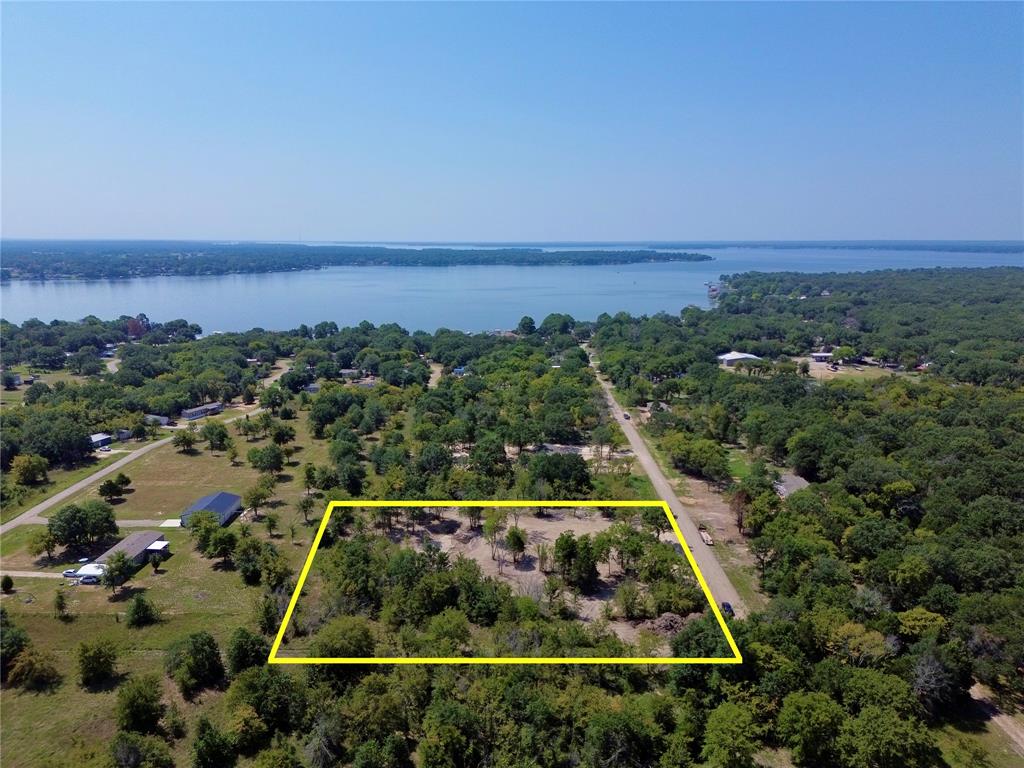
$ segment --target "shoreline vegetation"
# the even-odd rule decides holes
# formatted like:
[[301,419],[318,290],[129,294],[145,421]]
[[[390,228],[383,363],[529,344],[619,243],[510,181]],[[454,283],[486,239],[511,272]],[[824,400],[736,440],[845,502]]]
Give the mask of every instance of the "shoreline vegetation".
[[124,241],[3,241],[3,266],[0,275],[2,280],[99,279],[117,279],[158,276],[188,276],[263,273],[317,269],[334,266],[369,266],[424,267],[502,265],[533,266],[623,264],[649,262],[700,262],[714,260],[710,255],[677,250],[660,251],[651,246],[637,246],[621,250],[547,250],[535,247],[472,248],[434,247],[410,248],[369,245],[308,245],[302,244]]
[[1003,254],[1024,253],[1024,241],[709,241],[416,243],[255,242],[184,240],[55,240],[0,239],[0,282],[90,281],[179,276],[184,277],[295,272],[342,266],[444,267],[459,266],[589,266],[655,263],[697,263],[715,261],[714,251],[732,248],[841,251],[874,250]]

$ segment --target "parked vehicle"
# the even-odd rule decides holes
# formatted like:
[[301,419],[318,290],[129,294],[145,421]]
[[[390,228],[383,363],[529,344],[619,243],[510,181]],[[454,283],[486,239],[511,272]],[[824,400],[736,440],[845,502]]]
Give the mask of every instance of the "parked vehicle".
[[91,575],[87,575],[80,578],[79,583],[88,585],[95,584],[99,584],[99,577]]
[[625,420],[630,420],[631,418],[630,414],[625,412],[624,412],[623,416]]
[[701,524],[698,528],[698,532],[703,542],[708,546],[713,546],[714,542],[712,538],[705,525]]
[[64,578],[72,578],[76,576],[76,569],[72,568],[70,569],[65,569],[62,574]]
[[735,613],[731,603],[727,602],[721,602],[721,608],[723,613],[730,617],[734,617]]

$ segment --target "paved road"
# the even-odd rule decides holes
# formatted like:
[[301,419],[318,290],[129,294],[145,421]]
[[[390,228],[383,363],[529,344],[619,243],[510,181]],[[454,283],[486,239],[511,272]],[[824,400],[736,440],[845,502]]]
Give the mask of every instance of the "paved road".
[[614,399],[610,382],[598,376],[610,410],[618,422],[640,464],[650,479],[658,497],[666,501],[675,516],[680,529],[716,601],[731,603],[737,615],[741,617],[746,615],[746,607],[715,556],[713,548],[703,544],[699,536],[697,526],[689,516],[686,508],[680,501],[669,481],[631,420],[626,419],[623,410]]
[[170,443],[174,437],[168,437],[146,445],[66,488],[27,510],[17,517],[0,526],[0,535],[18,526],[25,524],[40,524],[45,523],[45,519],[41,517],[42,513],[81,492],[98,480],[110,474],[115,473],[133,461],[150,452]]
[[[88,476],[27,510],[17,517],[0,526],[0,535],[18,526],[26,524],[42,524],[46,522],[45,518],[41,517],[42,513],[79,493],[87,488],[96,481],[121,469],[128,464],[156,449],[168,444],[173,440],[173,436],[164,438],[133,451],[124,457]],[[144,527],[161,521],[119,521],[119,525],[130,527]],[[222,423],[229,424],[237,420],[260,413],[262,409],[258,408],[245,414],[240,414]],[[284,369],[271,376],[268,380],[276,380],[289,369]]]

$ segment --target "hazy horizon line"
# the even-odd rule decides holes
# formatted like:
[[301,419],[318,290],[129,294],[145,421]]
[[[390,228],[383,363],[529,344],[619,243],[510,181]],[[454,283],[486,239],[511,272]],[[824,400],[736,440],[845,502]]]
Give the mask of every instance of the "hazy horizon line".
[[853,238],[805,239],[779,238],[733,239],[670,238],[617,240],[611,239],[549,240],[539,239],[517,240],[499,239],[495,240],[479,239],[462,240],[452,239],[390,239],[378,240],[356,239],[288,239],[205,237],[39,237],[2,236],[0,242],[55,242],[186,243],[244,244],[248,243],[286,245],[312,245],[316,244],[400,246],[411,245],[468,245],[491,246],[516,245],[638,245],[647,244],[670,245],[788,244],[862,244],[885,243],[955,243],[1024,244],[1024,238]]

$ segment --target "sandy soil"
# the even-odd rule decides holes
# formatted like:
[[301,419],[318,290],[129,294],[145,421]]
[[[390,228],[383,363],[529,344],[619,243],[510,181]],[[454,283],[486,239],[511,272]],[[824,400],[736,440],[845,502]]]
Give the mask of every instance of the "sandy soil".
[[[509,553],[500,547],[496,557],[503,559],[499,568],[499,559],[492,559],[490,546],[482,534],[482,529],[470,529],[468,521],[460,517],[455,509],[447,509],[442,520],[429,522],[425,527],[416,529],[415,537],[420,541],[423,534],[432,542],[453,556],[461,554],[476,561],[484,573],[507,583],[515,594],[526,595],[542,600],[545,576],[538,567],[535,547],[542,542],[552,546],[561,533],[572,530],[577,535],[600,533],[615,522],[592,510],[550,510],[542,517],[535,516],[530,509],[520,516],[518,526],[527,532],[529,543],[519,562],[514,564]],[[611,600],[622,579],[614,564],[610,576],[608,566],[601,564],[599,568],[599,586],[593,595],[580,596],[575,605],[580,620],[590,623],[601,618],[604,605]],[[634,623],[621,619],[609,621],[609,627],[622,641],[635,642],[640,634]],[[663,541],[679,545],[670,531],[662,536]],[[508,525],[516,524],[510,514]]]

